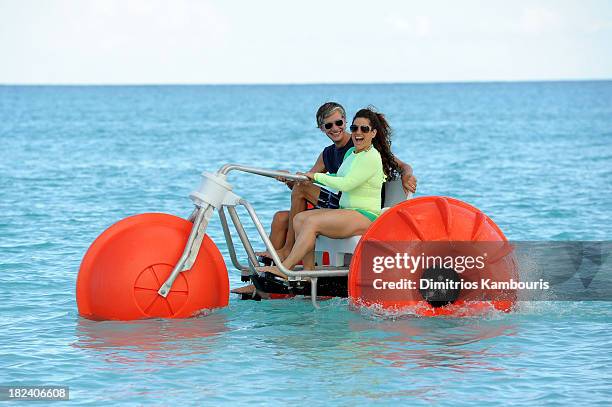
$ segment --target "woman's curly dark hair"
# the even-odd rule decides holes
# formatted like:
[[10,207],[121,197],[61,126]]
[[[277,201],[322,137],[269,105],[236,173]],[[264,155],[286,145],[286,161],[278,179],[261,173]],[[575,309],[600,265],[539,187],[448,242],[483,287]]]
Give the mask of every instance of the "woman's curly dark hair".
[[395,157],[391,151],[391,137],[392,131],[384,115],[376,111],[372,106],[367,106],[369,107],[360,110],[356,113],[353,119],[353,124],[356,118],[365,118],[369,120],[372,128],[377,130],[377,134],[372,141],[373,146],[378,150],[382,158],[383,170],[388,180],[395,179],[402,174],[402,170],[396,162]]

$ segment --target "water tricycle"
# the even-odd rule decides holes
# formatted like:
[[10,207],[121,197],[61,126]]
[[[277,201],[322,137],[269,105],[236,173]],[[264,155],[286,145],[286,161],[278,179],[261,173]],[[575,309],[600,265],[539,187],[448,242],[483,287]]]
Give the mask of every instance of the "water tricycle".
[[[517,294],[513,290],[477,287],[464,283],[478,281],[483,275],[494,276],[496,281],[517,280],[517,264],[511,248],[499,227],[479,209],[457,199],[439,196],[411,197],[403,192],[400,179],[385,183],[384,210],[363,235],[338,240],[319,235],[316,244],[319,265],[312,271],[299,266],[292,270],[284,267],[252,205],[234,192],[227,175],[233,171],[301,182],[308,180],[305,176],[235,164],[226,164],[215,173],[203,173],[200,186],[189,195],[196,207],[187,219],[164,213],[148,213],[131,216],[110,226],[91,245],[83,258],[77,279],[76,296],[79,314],[91,320],[133,320],[149,318],[189,318],[228,305],[230,291],[227,267],[219,249],[205,232],[215,210],[219,217],[232,264],[241,274],[242,281],[270,282],[282,286],[289,294],[309,297],[317,309],[320,296],[348,296],[350,304],[392,310],[410,309],[422,316],[464,316],[491,309],[509,312],[515,304]],[[272,260],[287,278],[280,278],[261,271],[261,264],[237,211],[238,205],[245,208]],[[484,267],[435,263],[435,259],[477,257],[474,248],[480,243],[489,245],[480,262]],[[246,253],[246,265],[239,260],[228,222],[226,211]],[[409,270],[402,266],[402,260],[430,257],[434,258],[434,265],[422,263]],[[439,288],[423,287],[421,281],[453,282]],[[383,282],[382,275],[391,279]]]

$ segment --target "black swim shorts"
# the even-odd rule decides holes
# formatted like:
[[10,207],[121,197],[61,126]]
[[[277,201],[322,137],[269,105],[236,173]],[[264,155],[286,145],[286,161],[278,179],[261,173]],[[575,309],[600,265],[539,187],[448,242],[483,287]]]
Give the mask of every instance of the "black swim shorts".
[[316,206],[316,208],[321,209],[325,208],[332,209],[339,209],[339,202],[341,193],[335,193],[324,188],[320,188],[320,192]]

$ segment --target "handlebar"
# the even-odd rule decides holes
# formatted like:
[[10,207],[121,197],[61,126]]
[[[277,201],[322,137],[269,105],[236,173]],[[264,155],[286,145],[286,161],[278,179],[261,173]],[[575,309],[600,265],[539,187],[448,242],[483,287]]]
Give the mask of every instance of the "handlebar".
[[309,181],[309,178],[305,176],[293,174],[281,171],[276,171],[253,167],[245,166],[238,164],[227,164],[218,169],[218,174],[227,175],[231,171],[235,170],[254,174],[269,177],[275,178],[279,177],[294,181]]

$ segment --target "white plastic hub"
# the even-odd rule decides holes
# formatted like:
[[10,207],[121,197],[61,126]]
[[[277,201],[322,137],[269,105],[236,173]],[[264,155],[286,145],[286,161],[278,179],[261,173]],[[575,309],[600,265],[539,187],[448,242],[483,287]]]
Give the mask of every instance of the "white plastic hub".
[[232,187],[226,180],[226,176],[222,174],[214,174],[203,172],[201,183],[198,189],[190,194],[190,197],[196,206],[201,207],[205,206],[205,204],[210,204],[216,209],[220,208],[224,201],[225,201],[226,195],[232,191]]

